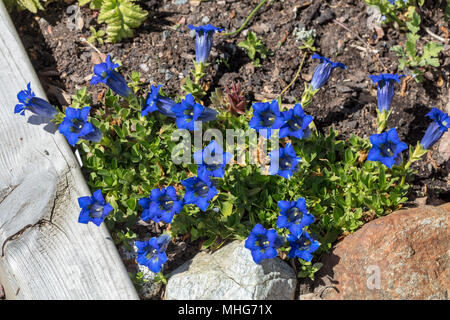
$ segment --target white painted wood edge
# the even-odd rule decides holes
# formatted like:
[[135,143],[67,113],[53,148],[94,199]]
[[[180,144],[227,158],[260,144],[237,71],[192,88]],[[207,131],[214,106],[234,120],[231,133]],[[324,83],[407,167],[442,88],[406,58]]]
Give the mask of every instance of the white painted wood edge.
[[7,299],[138,299],[138,296],[108,231],[103,223],[99,228],[91,223],[87,225],[77,222],[80,209],[77,201],[78,197],[90,195],[90,191],[81,173],[79,165],[71,149],[62,135],[44,130],[45,124],[33,125],[41,119],[28,113],[25,117],[13,113],[14,107],[18,102],[16,96],[19,91],[25,89],[27,83],[31,81],[32,89],[38,97],[46,98],[42,88],[3,3],[0,0],[0,283],[4,286]]

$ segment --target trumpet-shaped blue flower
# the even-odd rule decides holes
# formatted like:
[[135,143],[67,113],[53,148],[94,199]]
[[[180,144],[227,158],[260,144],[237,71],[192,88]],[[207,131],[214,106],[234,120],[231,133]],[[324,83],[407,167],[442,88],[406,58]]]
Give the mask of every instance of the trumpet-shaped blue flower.
[[69,144],[73,146],[77,143],[80,138],[83,139],[95,142],[100,142],[102,138],[102,134],[101,131],[89,122],[87,120],[89,115],[90,107],[86,107],[79,109],[67,107],[65,111],[65,116],[62,122],[59,126],[59,132],[65,136]]
[[395,91],[394,90],[394,84],[395,82],[399,83],[402,76],[404,75],[390,74],[381,74],[379,75],[371,75],[369,76],[373,83],[378,85],[377,92],[377,96],[378,108],[380,112],[388,111],[394,96]]
[[268,102],[256,103],[252,104],[253,111],[253,115],[249,123],[250,127],[256,130],[265,138],[269,139],[271,135],[275,129],[279,129],[285,122],[281,113],[279,110],[278,100],[274,100],[270,103]]
[[170,241],[171,237],[167,234],[160,235],[162,236],[152,238],[147,241],[136,241],[135,244],[137,248],[137,258],[136,260],[138,264],[143,265],[149,268],[152,272],[156,273],[160,272],[163,265],[168,260],[167,256],[165,252]]
[[291,248],[288,254],[289,258],[298,258],[302,259],[307,262],[311,261],[313,257],[312,253],[316,251],[320,247],[320,243],[312,238],[305,230],[299,234],[288,234],[287,239]]
[[370,136],[370,140],[372,147],[369,152],[368,157],[368,161],[379,161],[391,169],[394,164],[398,165],[401,160],[401,152],[409,148],[406,143],[402,142],[398,136],[396,129],[392,127],[388,132],[384,132],[380,134],[374,134]]
[[44,99],[36,97],[34,93],[31,89],[30,81],[27,85],[27,89],[21,91],[16,95],[20,103],[15,106],[14,113],[18,113],[23,116],[25,115],[25,110],[28,110],[37,115],[48,118],[53,118],[58,113],[57,109]]
[[222,146],[214,140],[209,143],[209,145],[202,150],[195,152],[193,156],[195,161],[198,165],[197,172],[198,177],[202,180],[206,182],[210,182],[210,177],[224,177],[225,171],[225,165],[231,160],[233,156],[229,152],[224,152]]
[[314,120],[313,116],[305,114],[300,103],[298,103],[293,108],[282,113],[282,116],[285,123],[281,126],[279,134],[279,138],[290,137],[294,137],[298,139],[306,138],[310,136],[311,132],[309,128],[309,124]]
[[288,179],[292,176],[294,172],[298,170],[298,163],[302,160],[297,155],[294,149],[289,142],[284,148],[280,148],[279,150],[275,150],[270,152],[270,166],[268,171],[269,175],[278,175]]
[[156,222],[162,221],[166,223],[171,223],[175,214],[178,214],[182,209],[184,204],[182,200],[178,196],[174,187],[170,186],[162,190],[157,188],[152,190],[150,196],[145,198],[142,198],[137,202],[144,208],[141,219],[145,221],[152,220]]
[[108,203],[106,203],[102,195],[101,190],[98,190],[94,192],[92,197],[87,196],[78,198],[79,205],[82,209],[79,216],[78,222],[86,224],[90,221],[99,226],[105,219],[108,214],[113,210],[112,206]]
[[208,58],[209,57],[213,42],[213,36],[215,32],[221,32],[225,29],[215,27],[209,24],[201,26],[196,27],[191,24],[187,26],[188,28],[196,31],[195,49],[196,53],[196,63],[205,63]]
[[192,94],[188,94],[182,101],[171,108],[171,111],[175,114],[177,127],[181,129],[186,129],[192,131],[199,129],[196,122],[205,122],[215,120],[217,116],[218,112],[214,110],[195,102],[195,100]]
[[311,83],[313,90],[320,89],[328,80],[333,70],[338,67],[344,69],[348,68],[344,64],[340,63],[335,63],[328,59],[317,54],[315,54],[311,57],[314,59],[320,59],[321,62],[315,69]]
[[277,234],[276,230],[272,229],[268,230],[264,228],[261,224],[256,224],[248,237],[245,242],[245,248],[249,249],[255,263],[260,263],[262,260],[267,259],[275,258],[277,255],[277,248],[281,247],[284,241],[282,237]]
[[202,180],[198,177],[192,177],[185,180],[181,181],[181,183],[186,189],[184,200],[184,204],[194,204],[199,207],[202,211],[206,211],[209,205],[209,202],[218,192],[211,182],[206,182]]
[[116,93],[123,97],[129,97],[132,93],[131,89],[128,86],[123,76],[115,70],[120,65],[114,64],[111,60],[110,55],[108,55],[105,63],[100,63],[94,66],[94,75],[91,80],[90,84],[93,85],[100,83],[104,83]]
[[155,86],[151,85],[150,93],[148,94],[144,108],[141,112],[141,116],[143,117],[155,111],[159,111],[161,113],[169,117],[175,118],[175,114],[172,112],[171,108],[177,104],[174,101],[167,97],[159,95],[159,92],[162,85]]
[[450,127],[450,119],[449,115],[434,107],[426,116],[433,120],[433,121],[428,127],[423,138],[420,143],[424,149],[430,149],[442,136],[446,132],[447,132]]
[[306,206],[306,202],[304,198],[300,198],[296,201],[278,201],[278,206],[281,210],[280,215],[277,219],[277,228],[287,228],[292,234],[297,235],[301,234],[304,227],[309,225],[314,222],[314,216],[309,213]]

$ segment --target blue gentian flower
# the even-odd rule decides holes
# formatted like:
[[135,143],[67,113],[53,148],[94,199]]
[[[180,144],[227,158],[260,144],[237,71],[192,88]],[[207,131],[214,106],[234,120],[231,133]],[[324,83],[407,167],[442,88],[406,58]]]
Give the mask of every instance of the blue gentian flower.
[[202,180],[206,182],[210,182],[210,177],[224,177],[225,171],[225,165],[233,158],[232,153],[224,152],[222,146],[218,144],[215,140],[214,140],[209,143],[209,145],[202,150],[195,152],[193,156],[195,163],[198,164],[197,173],[198,177]]
[[277,234],[276,230],[272,229],[268,230],[264,228],[261,224],[256,224],[248,237],[245,242],[245,248],[249,249],[255,263],[260,263],[262,260],[267,259],[275,258],[277,255],[277,248],[281,247],[284,241],[282,237]]
[[370,136],[370,140],[372,147],[369,152],[368,157],[368,161],[379,161],[391,169],[394,164],[398,165],[401,161],[401,152],[409,148],[406,143],[402,142],[398,136],[396,129],[392,127],[388,132],[384,132],[380,134],[374,134]]
[[206,182],[202,180],[198,177],[192,177],[182,181],[181,180],[181,184],[186,188],[184,199],[184,204],[194,204],[199,207],[202,211],[206,211],[209,205],[209,201],[217,195],[218,191],[211,182]]
[[449,115],[434,107],[430,112],[425,115],[434,121],[428,126],[428,127],[423,138],[420,143],[424,149],[431,149],[432,147],[450,127],[450,119]]
[[169,243],[171,238],[168,234],[164,234],[158,237],[153,237],[147,241],[136,241],[135,244],[138,250],[137,253],[137,258],[136,260],[138,264],[143,265],[149,268],[152,272],[156,273],[160,272],[163,264],[168,260],[167,256],[165,252]]
[[201,26],[196,27],[189,23],[188,28],[196,31],[195,49],[196,53],[196,63],[205,63],[209,56],[212,46],[213,40],[213,36],[215,32],[221,32],[225,29],[215,27],[209,24]]
[[300,103],[297,103],[294,107],[295,108],[282,112],[282,117],[285,123],[281,126],[279,134],[279,138],[290,137],[294,137],[298,139],[306,138],[310,137],[311,131],[309,128],[309,124],[314,120],[313,116],[305,114]]
[[377,92],[377,96],[378,108],[380,112],[388,111],[394,96],[395,91],[394,90],[394,84],[395,82],[399,83],[401,78],[405,75],[389,74],[382,74],[378,75],[369,75],[370,79],[372,80],[374,84],[378,84]]
[[129,97],[132,93],[131,89],[128,86],[123,76],[115,70],[120,65],[114,64],[111,60],[110,55],[108,55],[105,63],[100,63],[94,66],[94,75],[91,80],[90,84],[93,85],[97,84],[100,82],[106,84],[110,88],[117,94],[123,97]]
[[90,107],[86,107],[79,109],[67,107],[65,111],[65,116],[62,122],[59,126],[59,132],[65,136],[69,144],[73,146],[77,143],[80,138],[83,139],[95,142],[100,142],[102,138],[102,134],[101,131],[89,122],[87,120],[89,115]]
[[312,238],[305,230],[298,235],[290,234],[287,236],[287,240],[291,248],[288,254],[289,258],[300,258],[307,262],[311,261],[313,257],[312,253],[316,251],[320,247],[320,243]]
[[270,152],[270,166],[268,171],[269,175],[278,175],[288,179],[292,176],[294,172],[298,170],[298,163],[302,160],[297,155],[294,149],[289,142],[284,148],[280,148],[279,150],[275,150]]
[[301,234],[304,227],[309,225],[314,222],[314,216],[309,213],[306,206],[306,202],[304,198],[300,198],[296,201],[278,201],[278,206],[281,211],[276,224],[278,228],[287,228],[292,234],[296,235]]
[[182,210],[183,206],[183,202],[178,196],[174,187],[170,186],[162,190],[157,188],[152,190],[150,196],[145,198],[141,198],[138,202],[144,209],[141,219],[145,221],[152,220],[156,222],[162,221],[166,223],[171,223],[175,214],[177,214]]
[[321,88],[328,80],[333,70],[338,67],[344,69],[348,68],[344,64],[340,63],[335,63],[328,59],[317,54],[315,54],[311,57],[314,59],[320,59],[321,63],[315,68],[313,76],[311,83],[313,90],[317,90]]
[[78,222],[86,224],[90,221],[99,226],[104,221],[106,217],[113,209],[110,204],[105,202],[100,189],[93,193],[92,197],[87,196],[78,198],[79,205],[82,209],[79,216]]
[[279,129],[285,122],[279,109],[278,101],[275,98],[271,103],[267,102],[255,103],[252,105],[253,111],[253,115],[249,123],[250,127],[256,130],[265,138],[269,139],[274,129]]
[[155,111],[159,111],[161,113],[169,117],[175,118],[175,114],[170,109],[177,104],[174,101],[167,97],[159,95],[159,92],[162,85],[155,86],[151,85],[150,93],[148,94],[144,108],[141,112],[141,116],[143,117]]
[[20,103],[15,106],[14,113],[18,113],[23,116],[25,115],[25,110],[28,110],[37,115],[48,118],[53,118],[58,112],[58,110],[48,102],[41,98],[35,97],[35,93],[31,91],[31,86],[30,81],[27,85],[27,89],[21,91],[16,95]]
[[175,114],[177,127],[181,129],[186,129],[191,131],[198,130],[197,121],[204,122],[215,120],[217,116],[218,112],[214,110],[195,102],[195,100],[192,94],[188,94],[182,101],[171,108],[171,111]]

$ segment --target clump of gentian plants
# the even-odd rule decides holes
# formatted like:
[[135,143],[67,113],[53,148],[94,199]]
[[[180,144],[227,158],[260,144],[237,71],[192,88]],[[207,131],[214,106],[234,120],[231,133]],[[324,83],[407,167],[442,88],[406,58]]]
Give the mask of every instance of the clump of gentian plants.
[[[320,258],[342,234],[356,230],[365,222],[400,208],[410,188],[406,178],[411,174],[411,165],[427,152],[449,127],[449,116],[434,107],[428,115],[432,121],[423,138],[415,148],[409,145],[409,159],[404,161],[403,153],[408,147],[398,136],[395,128],[386,129],[396,86],[402,76],[392,74],[370,75],[378,90],[378,129],[369,140],[354,136],[347,140],[339,140],[334,129],[323,135],[316,127],[313,117],[306,112],[317,94],[324,89],[335,69],[347,69],[345,65],[315,54],[311,57],[320,61],[296,106],[290,109],[284,107],[281,99],[253,103],[250,109],[236,85],[228,94],[228,98],[216,101],[226,102],[233,107],[207,107],[202,81],[209,65],[208,59],[215,33],[223,29],[209,25],[189,28],[196,30],[196,59],[193,70],[194,82],[190,81],[192,91],[181,97],[169,97],[164,93],[162,83],[146,89],[138,82],[139,74],[133,73],[131,82],[127,82],[109,55],[104,63],[95,65],[91,85],[108,85],[108,90],[97,106],[90,107],[91,99],[84,89],[78,91],[71,104],[61,112],[44,100],[36,97],[29,86],[18,94],[19,103],[13,111],[22,115],[29,111],[54,122],[70,144],[80,148],[90,188],[96,190],[93,196],[80,197],[80,223],[92,222],[99,226],[103,220],[112,231],[117,244],[138,238],[131,229],[140,219],[159,224],[166,229],[161,236],[135,241],[138,262],[156,273],[161,272],[168,259],[165,253],[171,238],[182,235],[193,240],[202,239],[202,248],[218,249],[226,240],[242,239],[256,263],[279,256],[284,259],[297,259],[301,264],[299,276],[313,276],[320,266],[312,261]],[[217,129],[214,138],[202,139],[202,130]],[[234,138],[242,140],[237,155],[229,151],[234,144]],[[230,128],[237,134],[230,140],[222,141]],[[181,152],[187,161],[175,161]],[[180,146],[180,140],[190,142]]]

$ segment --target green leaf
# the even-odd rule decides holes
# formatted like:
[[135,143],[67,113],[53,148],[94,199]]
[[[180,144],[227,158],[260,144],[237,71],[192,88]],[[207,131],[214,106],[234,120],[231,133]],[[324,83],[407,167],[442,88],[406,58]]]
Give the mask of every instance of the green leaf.
[[223,216],[226,217],[232,214],[233,212],[233,203],[231,202],[226,202],[222,203],[222,211],[221,211]]
[[217,237],[213,236],[211,237],[204,242],[203,241],[202,248],[203,250],[208,248],[209,247],[215,242],[216,238]]
[[78,2],[79,6],[83,6],[91,2],[91,0],[78,0]]
[[136,0],[103,0],[98,19],[99,22],[104,22],[107,24],[106,33],[108,42],[118,42],[124,38],[133,37],[133,28],[137,28],[146,18],[148,13],[138,5],[133,2]]
[[37,13],[38,10],[44,10],[44,8],[41,3],[40,0],[16,0],[15,3],[15,5],[21,9],[26,9],[33,13]]

